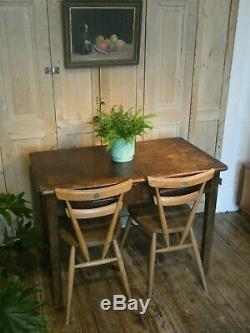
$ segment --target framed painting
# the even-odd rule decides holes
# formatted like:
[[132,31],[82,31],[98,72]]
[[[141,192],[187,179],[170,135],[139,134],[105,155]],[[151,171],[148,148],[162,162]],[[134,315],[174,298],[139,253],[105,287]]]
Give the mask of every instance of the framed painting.
[[65,33],[65,50],[66,48],[65,61],[66,67],[81,67],[138,64],[139,60],[140,44],[141,17],[142,13],[142,1],[134,1],[130,0],[124,1],[119,0],[101,1],[94,0],[90,1],[84,0],[80,1],[70,0],[65,0],[64,5]]

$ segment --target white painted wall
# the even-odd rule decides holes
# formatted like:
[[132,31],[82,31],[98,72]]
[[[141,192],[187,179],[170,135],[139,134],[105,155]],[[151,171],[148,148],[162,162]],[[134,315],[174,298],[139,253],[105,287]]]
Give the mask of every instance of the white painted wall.
[[222,150],[221,160],[228,165],[229,170],[222,173],[223,183],[219,191],[219,195],[217,205],[217,211],[220,212],[237,210],[236,201],[236,195],[238,187],[240,167],[242,163],[250,159],[250,0],[240,0],[239,10],[234,49],[231,77],[230,82],[224,134]]

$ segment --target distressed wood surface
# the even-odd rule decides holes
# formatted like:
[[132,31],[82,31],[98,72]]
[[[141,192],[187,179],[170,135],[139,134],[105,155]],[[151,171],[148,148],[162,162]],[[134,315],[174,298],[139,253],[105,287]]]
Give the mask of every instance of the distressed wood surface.
[[[249,282],[250,266],[249,256],[250,246],[250,224],[238,212],[216,215],[214,239],[214,246],[212,250],[212,258],[211,273],[207,280],[208,284],[208,295],[205,294],[201,287],[196,266],[189,253],[178,253],[161,256],[156,262],[153,296],[146,315],[140,315],[134,312],[124,311],[101,311],[100,302],[103,298],[112,298],[112,294],[121,294],[121,287],[119,273],[112,265],[101,269],[91,269],[85,274],[77,273],[74,289],[72,317],[69,327],[64,325],[64,312],[54,310],[49,289],[49,281],[47,269],[41,270],[37,280],[42,288],[41,298],[47,301],[44,313],[50,324],[50,333],[66,332],[71,333],[96,333],[100,332],[113,333],[147,332],[152,333],[198,333],[203,332],[234,333],[238,332],[245,333],[250,332],[250,320],[249,316],[250,300],[250,286]],[[133,227],[124,252],[125,262],[128,276],[132,291],[132,297],[139,298],[144,298],[147,290],[149,238],[141,232],[138,227]],[[202,218],[200,214],[195,225],[195,232],[198,238],[201,238]],[[65,272],[63,272],[64,285],[66,290]],[[66,255],[64,266],[66,272],[67,266]]]
[[5,193],[6,191],[6,187],[4,175],[3,165],[2,158],[2,154],[0,149],[0,193]]
[[224,74],[222,91],[221,96],[221,109],[217,132],[216,147],[215,157],[220,158],[222,147],[223,136],[224,130],[226,111],[227,106],[228,92],[230,80],[231,68],[233,55],[235,36],[239,4],[239,0],[232,0],[231,5],[230,16],[228,24],[227,41],[227,46],[224,65]]
[[[136,106],[142,109],[145,114],[155,112],[157,116],[153,120],[155,128],[146,135],[144,139],[151,139],[180,136],[187,138],[190,129],[189,138],[207,152],[213,155],[216,149],[216,157],[220,154],[233,47],[234,36],[237,17],[238,0],[160,0],[143,0],[143,9],[140,60],[137,66],[95,68],[65,69],[64,65],[62,0],[0,0],[0,12],[1,20],[0,39],[2,47],[0,51],[0,65],[2,74],[0,78],[0,132],[3,172],[0,165],[0,189],[15,193],[25,190],[26,198],[30,200],[30,184],[27,170],[29,165],[28,154],[33,151],[52,149],[94,145],[100,143],[96,138],[90,123],[97,110],[96,97],[102,95],[106,99],[105,112],[113,105],[122,103],[127,107]],[[51,65],[60,67],[60,73],[55,75],[44,75],[44,68]],[[190,115],[191,94],[193,99]]]
[[[137,66],[71,69],[64,69],[64,61],[62,0],[0,0],[0,14],[1,20],[0,39],[2,47],[0,51],[1,64],[0,89],[0,136],[3,164],[3,173],[0,165],[0,187],[14,193],[25,191],[26,197],[30,200],[30,185],[28,175],[28,154],[33,151],[52,149],[59,147],[64,148],[95,145],[101,143],[96,138],[90,123],[98,108],[96,97],[102,95],[107,102],[103,108],[106,112],[114,104],[123,103],[126,108],[134,106],[141,108],[145,114],[154,112],[157,116],[153,119],[154,127],[143,139],[152,139],[181,136],[187,138],[190,130],[190,140],[210,154],[220,156],[234,38],[237,16],[238,0],[160,0],[143,0],[143,6],[140,60]],[[55,75],[44,75],[44,68],[51,65],[60,67],[60,73]]]
[[227,169],[226,165],[210,156],[193,145],[181,138],[168,138],[170,139],[153,140],[136,143],[136,152],[134,160],[128,163],[116,163],[112,162],[110,155],[104,146],[100,146],[80,148],[65,149],[53,151],[41,152],[31,154],[31,166],[34,178],[34,184],[37,190],[44,194],[53,192],[55,187],[81,188],[85,188],[103,185],[110,185],[124,180],[129,178],[133,179],[134,183],[146,183],[146,176],[159,176],[168,177],[189,174],[214,168],[217,172],[222,171]]
[[195,42],[197,18],[197,0],[192,0],[174,1],[164,0],[160,1],[148,0],[147,5],[146,30],[145,77],[144,113],[147,114],[154,112],[156,116],[153,120],[155,128],[144,136],[148,139],[181,136],[187,139],[188,133],[193,69]]
[[221,148],[221,144],[226,106],[226,99],[228,87],[228,80],[230,73],[233,44],[234,44],[234,34],[237,15],[237,0],[199,0],[199,6],[195,55],[195,60],[193,77],[192,96],[190,115],[189,140],[212,155],[216,155],[216,148],[219,149],[218,156]]
[[[0,6],[0,88],[0,142],[4,173],[7,190],[12,193],[25,192],[26,199],[30,200],[30,190],[28,166],[29,162],[29,152],[52,149],[57,146],[54,111],[52,78],[44,74],[44,68],[50,65],[49,41],[46,2],[38,0],[1,1]],[[1,177],[1,160],[0,162],[0,179]]]
[[64,148],[93,145],[95,144],[95,137],[93,133],[93,129],[90,123],[93,117],[96,113],[97,104],[96,103],[96,96],[100,95],[99,82],[99,68],[76,68],[72,69],[64,67],[64,45],[63,8],[63,1],[48,0],[48,20],[50,36],[51,57],[52,65],[60,67],[60,74],[52,76],[53,80],[54,96],[56,123],[57,129],[58,143],[59,147]]

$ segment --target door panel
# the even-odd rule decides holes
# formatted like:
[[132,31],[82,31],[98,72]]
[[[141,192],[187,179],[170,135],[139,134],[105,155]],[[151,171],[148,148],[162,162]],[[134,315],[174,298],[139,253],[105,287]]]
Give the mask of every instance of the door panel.
[[33,151],[53,148],[57,148],[52,87],[52,79],[44,74],[44,68],[50,64],[50,59],[46,5],[46,1],[32,0],[4,1],[0,0],[0,69],[1,73],[0,78],[0,138],[7,190],[14,193],[22,191],[26,192],[28,198],[30,190],[28,170],[28,154]]
[[196,137],[199,138],[197,145],[197,146],[202,147],[203,150],[212,156],[214,155],[214,149],[216,144],[216,140],[218,128],[218,121],[212,120],[211,121],[199,122],[197,123],[196,128]]
[[109,112],[112,106],[116,104],[122,104],[126,110],[130,108],[135,107],[143,109],[144,79],[144,67],[145,45],[145,21],[146,5],[146,1],[143,1],[141,31],[140,49],[139,64],[136,66],[124,66],[104,67],[100,68],[100,93],[103,98],[104,96],[105,103],[102,108],[104,112]]
[[122,67],[109,67],[100,69],[100,82],[101,96],[103,96],[105,103],[102,108],[102,111],[109,112],[112,106],[122,104],[126,110],[127,108],[135,107],[137,103],[136,98],[136,86],[137,88],[136,79],[136,66],[124,66]]
[[51,48],[52,65],[60,67],[60,73],[53,76],[55,105],[59,146],[64,147],[93,145],[95,142],[95,137],[93,133],[92,125],[89,124],[92,120],[97,108],[96,101],[96,96],[99,96],[99,69],[95,68],[65,68],[64,61],[64,45],[63,22],[62,7],[64,2],[55,0],[48,0],[48,6],[49,24]]
[[225,105],[221,103],[223,87],[225,80],[225,63],[228,40],[228,32],[230,16],[231,0],[201,0],[199,4],[198,27],[197,34],[195,62],[195,68],[193,82],[193,94],[191,110],[190,133],[189,137],[191,142],[213,155],[215,154],[217,135],[220,117],[224,110]]
[[[222,139],[223,127],[237,13],[238,0],[143,0],[143,8],[140,58],[138,66],[120,66],[97,68],[81,68],[65,69],[64,62],[62,0],[0,0],[0,150],[2,154],[0,161],[0,191],[5,191],[5,183],[8,191],[15,193],[21,191],[29,193],[28,156],[29,152],[56,148],[58,139],[60,147],[71,147],[98,144],[90,123],[98,107],[95,99],[102,95],[107,103],[102,107],[107,113],[114,104],[123,104],[126,109],[132,107],[144,108],[144,114],[155,113],[153,121],[154,129],[145,136],[146,139],[176,136],[189,137],[191,141],[209,153],[214,154]],[[60,74],[44,75],[44,68],[51,65],[60,67]]]
[[4,171],[3,167],[2,158],[1,149],[0,151],[0,193],[4,193],[6,192],[6,188],[4,175]]
[[126,110],[130,108],[135,107],[139,108],[143,110],[144,98],[144,68],[145,46],[145,22],[146,4],[146,0],[143,0],[142,16],[141,29],[140,52],[139,63],[137,66],[124,66],[104,67],[100,68],[100,95],[105,99],[105,103],[102,107],[102,111],[109,112],[112,106],[122,104]]
[[155,112],[157,116],[154,120],[154,131],[147,135],[147,139],[165,136],[182,136],[186,138],[188,133],[190,100],[191,98],[191,81],[193,69],[193,61],[195,42],[196,21],[197,11],[197,0],[148,0],[147,21],[146,29],[147,33],[146,56],[145,85],[145,114]]

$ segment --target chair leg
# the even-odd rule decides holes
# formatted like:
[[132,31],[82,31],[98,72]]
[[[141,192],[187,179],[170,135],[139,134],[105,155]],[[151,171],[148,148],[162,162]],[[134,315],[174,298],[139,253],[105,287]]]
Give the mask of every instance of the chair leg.
[[66,323],[68,326],[70,316],[71,306],[72,296],[74,279],[75,263],[75,248],[73,245],[71,248],[69,260],[68,275],[68,284],[67,303],[67,308],[66,319]]
[[153,281],[154,277],[155,260],[156,256],[156,233],[153,233],[151,241],[150,259],[149,272],[149,282],[148,297],[151,298],[152,294]]
[[116,255],[119,268],[119,269],[121,273],[122,279],[126,293],[127,296],[130,300],[131,296],[130,286],[129,288],[129,286],[126,272],[123,260],[118,244],[116,240],[113,240],[113,246],[115,254]]
[[122,239],[121,243],[120,248],[123,249],[128,235],[130,229],[132,224],[132,218],[129,214],[126,224],[126,225]]
[[193,249],[196,261],[197,261],[198,266],[201,277],[202,282],[204,289],[206,293],[208,292],[205,275],[204,272],[202,262],[201,260],[199,251],[195,235],[194,234],[192,227],[190,230],[191,241],[193,245]]

